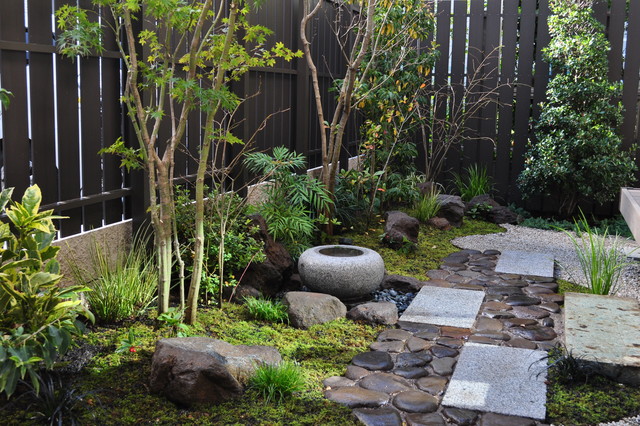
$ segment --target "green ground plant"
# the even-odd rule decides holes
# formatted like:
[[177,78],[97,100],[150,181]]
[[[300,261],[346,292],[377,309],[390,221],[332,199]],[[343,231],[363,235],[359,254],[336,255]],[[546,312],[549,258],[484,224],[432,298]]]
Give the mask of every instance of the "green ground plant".
[[307,175],[296,175],[296,171],[302,169],[307,165],[304,155],[293,152],[284,147],[274,147],[272,155],[257,152],[247,154],[245,158],[245,164],[249,171],[262,175],[268,183],[265,186],[266,199],[256,209],[266,220],[270,234],[278,241],[282,242],[292,256],[297,257],[312,244],[315,233],[318,229],[318,225],[326,223],[328,219],[323,215],[333,204],[331,197],[323,183]]
[[280,403],[295,392],[299,392],[305,389],[305,380],[300,366],[294,362],[284,361],[276,365],[265,364],[258,367],[254,375],[250,380],[250,386],[261,394],[266,403],[274,401]]
[[581,219],[575,222],[576,236],[570,232],[564,231],[572,241],[577,255],[582,273],[592,294],[606,295],[613,294],[617,291],[619,278],[623,268],[627,265],[621,253],[617,237],[608,241],[608,234],[606,229],[600,234],[591,229],[584,215],[582,215]]
[[90,249],[91,264],[82,268],[76,260],[71,263],[71,270],[76,282],[92,290],[86,293],[86,298],[98,322],[103,323],[116,323],[128,318],[141,316],[156,299],[158,275],[155,259],[147,254],[148,238],[142,237],[143,233],[139,233],[133,237],[129,251],[119,251],[115,253],[95,240]]
[[488,175],[486,167],[475,164],[465,169],[465,174],[463,175],[456,173],[453,174],[453,182],[462,199],[467,202],[476,196],[480,195],[489,194],[492,192],[492,186],[490,177]]
[[249,312],[255,319],[271,322],[284,322],[288,323],[287,307],[281,301],[274,301],[262,298],[247,297],[243,300]]
[[35,185],[26,189],[21,202],[11,201],[13,188],[4,189],[0,194],[0,212],[4,213],[9,222],[0,222],[0,392],[10,397],[15,390],[18,381],[28,375],[36,394],[40,387],[39,368],[51,369],[59,356],[63,355],[74,343],[74,338],[82,334],[84,326],[79,317],[94,321],[93,314],[81,304],[80,293],[90,290],[84,286],[74,285],[62,288],[58,284],[62,277],[57,259],[59,247],[50,246],[56,235],[56,231],[52,221],[63,217],[53,215],[53,210],[39,211],[42,198],[39,187]]

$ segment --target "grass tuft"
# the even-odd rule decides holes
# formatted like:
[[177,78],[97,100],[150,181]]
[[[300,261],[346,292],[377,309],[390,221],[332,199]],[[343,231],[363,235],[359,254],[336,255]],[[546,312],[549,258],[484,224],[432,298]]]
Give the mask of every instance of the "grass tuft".
[[261,394],[266,403],[274,401],[281,402],[287,397],[291,396],[295,392],[299,392],[305,389],[305,381],[302,371],[297,363],[288,361],[284,361],[277,365],[262,364],[256,371],[250,382],[250,386]]
[[492,190],[491,180],[485,167],[475,164],[466,168],[466,176],[464,177],[459,174],[455,173],[453,177],[454,184],[458,190],[462,199],[465,201],[469,201],[476,196],[485,194],[489,194]]
[[261,298],[248,297],[243,300],[250,314],[256,319],[271,322],[277,322],[288,323],[287,307],[279,301],[272,301],[267,299]]
[[430,219],[436,216],[440,209],[440,204],[438,200],[439,191],[433,190],[431,193],[423,195],[417,202],[415,206],[415,211],[414,215],[420,222],[425,223]]

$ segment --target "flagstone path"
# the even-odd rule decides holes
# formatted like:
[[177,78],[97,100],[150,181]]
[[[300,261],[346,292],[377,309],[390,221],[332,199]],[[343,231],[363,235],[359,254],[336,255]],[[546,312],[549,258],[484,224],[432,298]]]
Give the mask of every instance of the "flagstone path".
[[[384,330],[370,347],[371,351],[355,355],[344,376],[330,377],[324,381],[326,398],[354,409],[354,414],[366,425],[435,425],[541,425],[545,418],[546,372],[543,367],[545,351],[556,344],[559,330],[553,329],[560,322],[563,296],[556,293],[558,286],[552,276],[530,275],[537,272],[522,251],[515,256],[526,268],[523,274],[512,268],[508,274],[494,271],[500,252],[493,250],[483,251],[463,250],[444,258],[440,269],[428,272],[430,278],[397,324],[399,328]],[[532,254],[544,275],[553,273],[553,257]]]

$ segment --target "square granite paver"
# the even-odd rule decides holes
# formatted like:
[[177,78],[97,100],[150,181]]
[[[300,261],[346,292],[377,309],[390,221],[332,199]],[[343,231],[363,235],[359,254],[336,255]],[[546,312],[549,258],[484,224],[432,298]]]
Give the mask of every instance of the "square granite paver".
[[549,254],[533,252],[517,251],[503,251],[500,256],[496,265],[495,272],[500,273],[505,273],[523,275],[528,275],[544,277],[554,277],[554,256]]
[[576,293],[565,293],[565,341],[567,349],[576,357],[593,363],[592,366],[619,381],[636,385],[640,385],[640,305],[636,299]]
[[546,376],[545,361],[546,351],[467,343],[462,350],[454,372],[441,404],[448,406],[544,420],[546,412]]
[[471,328],[473,325],[485,295],[483,291],[464,290],[429,286],[423,286],[399,320],[404,322],[421,323],[466,328]]

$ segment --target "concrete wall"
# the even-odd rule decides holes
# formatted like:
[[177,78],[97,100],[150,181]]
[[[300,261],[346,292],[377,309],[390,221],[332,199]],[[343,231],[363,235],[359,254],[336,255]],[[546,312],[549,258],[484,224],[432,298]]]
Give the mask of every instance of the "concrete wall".
[[114,255],[130,248],[132,233],[132,220],[126,220],[91,231],[54,241],[52,245],[61,247],[58,256],[64,276],[62,284],[70,284],[74,282],[69,263],[74,262],[81,267],[90,267],[91,263],[91,254],[95,244],[100,244],[106,253],[110,253]]

